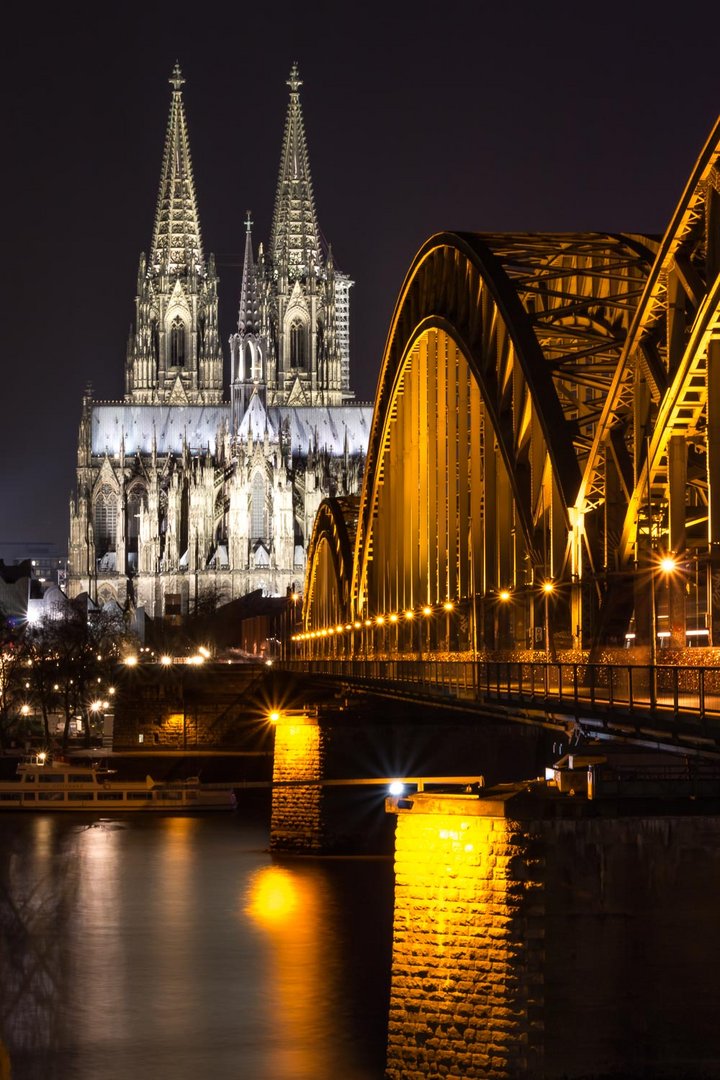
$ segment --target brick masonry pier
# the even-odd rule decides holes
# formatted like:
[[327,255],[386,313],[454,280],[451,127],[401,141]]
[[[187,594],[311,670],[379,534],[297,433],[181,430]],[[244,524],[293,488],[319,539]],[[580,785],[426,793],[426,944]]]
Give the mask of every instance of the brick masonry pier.
[[419,794],[387,803],[396,820],[394,933],[387,1071],[388,1080],[567,1078],[615,1076],[665,1078],[720,1077],[719,982],[717,974],[720,940],[717,899],[720,882],[720,806],[714,802],[626,800],[596,801],[564,795],[540,782],[467,795]]
[[357,852],[371,853],[392,852],[392,824],[384,813],[387,783],[372,785],[375,779],[413,775],[476,775],[495,780],[524,774],[543,767],[545,733],[518,725],[489,724],[483,727],[431,710],[378,701],[372,707],[318,708],[278,711],[275,727],[271,829],[271,850],[303,853]]

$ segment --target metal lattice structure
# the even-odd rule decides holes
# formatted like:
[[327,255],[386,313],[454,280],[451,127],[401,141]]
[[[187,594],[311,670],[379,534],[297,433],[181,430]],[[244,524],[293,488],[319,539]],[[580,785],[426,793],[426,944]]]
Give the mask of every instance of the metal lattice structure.
[[[392,647],[402,651],[444,643],[447,650],[531,646],[564,647],[631,641],[657,643],[658,619],[668,619],[661,636],[685,646],[688,629],[688,565],[694,565],[695,632],[720,641],[720,626],[712,628],[712,586],[720,549],[720,316],[719,125],[704,148],[664,238],[599,234],[440,234],[427,240],[411,265],[396,306],[383,359],[358,517],[351,577],[334,588],[348,599],[336,612],[338,624],[363,628],[363,649],[378,648],[378,626],[388,647],[386,617],[394,623]],[[309,564],[302,639],[325,651],[317,568]],[[414,629],[419,614],[442,609],[458,613],[441,633]],[[672,553],[684,572],[664,579],[655,565],[660,553]]]

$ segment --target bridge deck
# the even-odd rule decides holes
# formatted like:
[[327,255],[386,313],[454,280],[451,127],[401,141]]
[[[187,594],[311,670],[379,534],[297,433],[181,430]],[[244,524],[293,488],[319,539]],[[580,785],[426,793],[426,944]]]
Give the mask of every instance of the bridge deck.
[[320,659],[285,662],[286,669],[349,684],[372,691],[399,693],[429,702],[458,704],[484,711],[489,706],[502,707],[504,718],[556,727],[578,725],[591,732],[612,734],[694,749],[720,750],[720,667],[616,665],[583,663],[502,661],[483,662],[409,659],[371,660]]

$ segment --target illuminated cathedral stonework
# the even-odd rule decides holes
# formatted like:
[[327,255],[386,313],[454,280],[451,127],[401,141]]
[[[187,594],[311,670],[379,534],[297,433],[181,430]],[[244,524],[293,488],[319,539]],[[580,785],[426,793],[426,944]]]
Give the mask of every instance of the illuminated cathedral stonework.
[[331,252],[321,243],[314,202],[296,65],[287,80],[290,92],[270,244],[254,258],[250,214],[246,221],[245,252],[237,330],[230,339],[231,369],[230,402],[223,400],[223,365],[218,326],[217,276],[213,257],[203,250],[182,92],[183,79],[177,64],[171,78],[172,96],[150,256],[140,256],[134,324],[128,343],[124,402],[95,403],[89,390],[84,397],[79,436],[76,495],[70,500],[69,595],[85,592],[100,603],[113,600],[143,609],[152,617],[187,613],[203,600],[221,604],[259,588],[267,595],[282,595],[302,584],[306,550],[318,506],[325,496],[359,494],[373,407],[354,404],[349,379],[349,278],[335,268]]

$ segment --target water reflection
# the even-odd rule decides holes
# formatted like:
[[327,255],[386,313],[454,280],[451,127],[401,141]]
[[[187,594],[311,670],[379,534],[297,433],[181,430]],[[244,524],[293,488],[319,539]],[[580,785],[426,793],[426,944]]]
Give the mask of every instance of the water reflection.
[[249,883],[245,913],[264,933],[267,943],[268,983],[265,996],[268,1019],[275,1029],[272,1051],[272,1075],[281,1080],[332,1075],[333,1061],[327,1027],[333,993],[337,993],[337,966],[338,946],[333,934],[333,922],[327,916],[330,903],[326,882],[320,876],[303,874],[301,869],[270,866],[255,872]]
[[9,1050],[13,1080],[149,1080],[172,1075],[173,1080],[235,1080],[242,1074],[257,1080],[380,1080],[383,1074],[386,1006],[392,908],[392,868],[388,862],[299,860],[277,865],[267,853],[267,828],[231,816],[150,818],[144,815],[94,822],[68,816],[0,815],[0,1037]]

